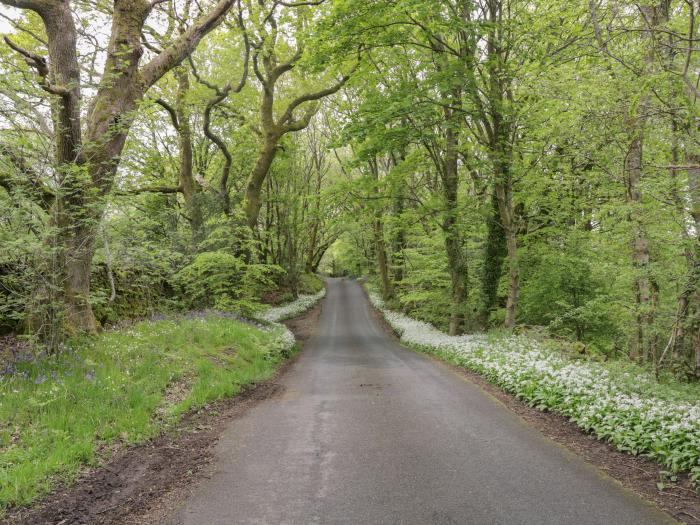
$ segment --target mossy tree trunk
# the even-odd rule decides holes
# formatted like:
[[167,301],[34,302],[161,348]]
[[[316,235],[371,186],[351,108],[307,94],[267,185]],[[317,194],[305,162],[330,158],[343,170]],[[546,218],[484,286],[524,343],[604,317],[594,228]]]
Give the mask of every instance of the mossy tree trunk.
[[85,117],[81,115],[80,94],[81,80],[77,52],[77,34],[69,0],[1,0],[4,4],[36,12],[43,21],[48,40],[48,61],[8,42],[37,72],[41,87],[52,97],[55,125],[55,167],[59,182],[51,212],[53,226],[51,240],[57,253],[53,270],[60,294],[58,298],[66,312],[65,321],[67,330],[95,333],[97,325],[90,302],[90,271],[99,224],[104,210],[104,198],[112,189],[119,160],[137,106],[148,88],[190,54],[202,38],[217,25],[233,4],[235,0],[222,0],[143,67],[138,68],[142,54],[141,32],[146,18],[155,4],[140,0],[114,0],[111,31],[103,73],[95,96]]
[[[373,205],[373,211],[372,226],[378,271],[380,276],[382,289],[382,298],[386,301],[392,299],[394,295],[392,283],[389,270],[389,262],[385,238],[383,216],[381,205],[375,202]],[[376,158],[371,158],[368,163],[370,172],[373,179],[376,194],[380,194],[380,178],[378,162]]]
[[[457,118],[454,109],[446,107],[444,110],[447,123],[445,138],[444,164],[441,172],[442,188],[444,207],[442,227],[451,283],[451,308],[449,324],[449,335],[461,334],[464,328],[468,287],[468,265],[459,224],[459,202],[458,195],[459,183],[458,160],[458,148],[459,144],[457,131],[454,126]],[[459,96],[453,96],[451,100],[455,102],[459,100]]]
[[498,306],[498,288],[502,273],[503,262],[507,252],[505,233],[501,223],[498,199],[494,189],[491,196],[491,209],[487,221],[487,236],[484,251],[484,266],[482,276],[482,291],[483,297],[482,314],[483,322],[487,323],[491,312]]

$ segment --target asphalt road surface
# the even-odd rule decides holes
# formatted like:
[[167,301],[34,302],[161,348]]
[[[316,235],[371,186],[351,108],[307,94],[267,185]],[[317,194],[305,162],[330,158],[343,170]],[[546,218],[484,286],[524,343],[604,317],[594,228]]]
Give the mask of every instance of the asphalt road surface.
[[282,378],[283,393],[255,406],[242,417],[231,422],[217,446],[212,477],[201,482],[165,523],[193,525],[272,524],[560,524],[642,525],[674,522],[567,450],[546,439],[478,387],[429,358],[402,348],[375,322],[360,285],[350,280],[331,278],[317,329],[296,363]]

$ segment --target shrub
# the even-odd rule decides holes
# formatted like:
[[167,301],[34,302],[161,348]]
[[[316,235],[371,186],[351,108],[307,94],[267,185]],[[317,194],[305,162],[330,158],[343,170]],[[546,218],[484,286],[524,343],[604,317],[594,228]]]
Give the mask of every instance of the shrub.
[[276,265],[256,264],[247,264],[241,259],[227,252],[216,251],[199,253],[192,262],[175,275],[175,284],[180,295],[188,308],[215,308],[228,311],[240,311],[248,315],[259,309],[258,300],[262,293],[275,287],[277,280],[284,271]]
[[243,277],[245,270],[245,265],[243,261],[233,255],[223,252],[205,252],[196,256],[194,260],[175,275],[175,283],[187,306],[191,308],[214,307],[217,303],[235,300],[241,297],[243,290]]

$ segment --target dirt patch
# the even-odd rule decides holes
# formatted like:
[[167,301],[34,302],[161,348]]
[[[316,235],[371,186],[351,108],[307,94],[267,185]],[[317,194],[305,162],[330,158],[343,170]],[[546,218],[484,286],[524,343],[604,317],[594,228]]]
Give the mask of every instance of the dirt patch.
[[[11,511],[2,523],[6,525],[131,525],[155,523],[173,507],[184,492],[201,476],[212,456],[212,449],[224,429],[232,419],[239,417],[256,404],[281,393],[283,388],[277,381],[293,362],[292,358],[281,366],[274,378],[247,389],[236,397],[208,405],[184,418],[177,427],[145,444],[116,451],[113,457],[102,467],[85,471],[75,484],[59,486],[41,501],[32,507]],[[285,322],[298,338],[301,344],[310,337],[321,309],[319,304],[313,309],[299,317]]]
[[297,317],[283,321],[283,323],[293,332],[298,343],[303,347],[304,343],[310,338],[316,326],[322,310],[323,299],[315,304],[315,306],[303,314]]
[[[601,470],[627,488],[645,499],[654,503],[661,509],[679,521],[691,525],[700,525],[700,493],[692,487],[687,475],[679,474],[676,482],[671,481],[662,466],[646,457],[636,456],[618,451],[610,444],[600,441],[594,436],[585,432],[562,416],[549,412],[543,412],[531,407],[485,380],[482,376],[441,360],[429,354],[424,354],[429,358],[461,375],[476,384],[550,439],[564,446]],[[372,308],[373,315],[386,332],[398,339],[395,333],[377,310]]]

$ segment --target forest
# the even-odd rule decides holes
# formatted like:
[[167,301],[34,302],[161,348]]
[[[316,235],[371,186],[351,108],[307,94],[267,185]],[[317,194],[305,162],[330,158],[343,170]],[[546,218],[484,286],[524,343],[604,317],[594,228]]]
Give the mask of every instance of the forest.
[[5,333],[22,333],[56,351],[64,337],[158,310],[213,307],[248,312],[275,290],[296,296],[307,274],[323,270],[337,274],[376,276],[386,301],[453,334],[497,328],[537,328],[609,357],[629,356],[687,377],[700,374],[700,308],[698,290],[699,188],[697,6],[691,1],[555,3],[546,7],[514,0],[435,1],[224,1],[207,7],[191,1],[102,3],[6,0],[3,14],[1,184],[0,324]]
[[[0,305],[0,364],[8,378],[18,371],[11,358],[28,352],[32,359],[65,359],[78,342],[116,338],[114,327],[159,316],[214,311],[240,319],[255,319],[267,308],[319,293],[323,276],[366,278],[374,303],[450,335],[515,334],[542,340],[579,359],[635,365],[659,380],[684,386],[700,380],[700,4],[692,0],[114,0],[0,0]],[[0,505],[31,501],[36,493],[2,495]],[[14,434],[0,422],[0,452]],[[696,455],[681,466],[689,471]]]

